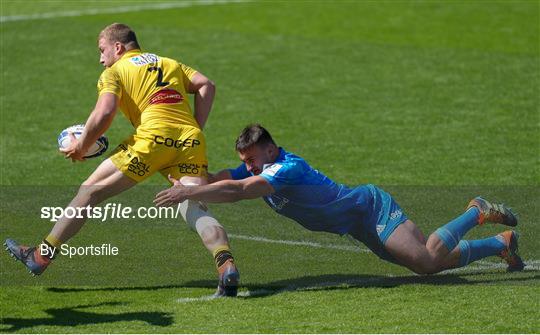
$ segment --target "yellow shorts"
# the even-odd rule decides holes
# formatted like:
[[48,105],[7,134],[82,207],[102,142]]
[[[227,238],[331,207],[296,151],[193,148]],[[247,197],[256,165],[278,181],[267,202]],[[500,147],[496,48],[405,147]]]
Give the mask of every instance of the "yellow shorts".
[[191,126],[179,128],[160,127],[141,129],[124,141],[112,152],[109,158],[122,173],[137,182],[142,181],[158,171],[166,178],[169,173],[178,180],[181,176],[207,177],[208,162],[206,155],[206,145],[204,135],[200,129]]

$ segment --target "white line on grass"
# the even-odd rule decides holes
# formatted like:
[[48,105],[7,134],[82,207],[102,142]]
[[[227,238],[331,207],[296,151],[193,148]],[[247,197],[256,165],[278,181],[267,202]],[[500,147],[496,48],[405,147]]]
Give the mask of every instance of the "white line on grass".
[[[273,290],[267,289],[247,290],[238,292],[238,297],[249,297],[262,296],[272,294],[276,294],[289,291],[302,291],[317,290],[322,288],[335,287],[345,285],[361,285],[380,280],[380,278],[364,278],[352,279],[336,282],[325,282],[311,286],[291,285],[284,288]],[[305,246],[309,247],[369,253],[370,249],[365,249],[354,246],[327,244],[322,244],[314,242],[286,240],[276,240],[258,236],[252,236],[233,234],[229,234],[230,238],[259,242],[265,243],[280,244],[296,246]],[[441,275],[461,272],[472,273],[482,272],[487,270],[504,269],[508,266],[501,262],[493,262],[480,260],[470,265],[460,268],[447,270],[440,273]],[[215,295],[207,295],[199,297],[189,297],[176,299],[178,303],[183,303],[205,301],[216,299]],[[540,260],[525,260],[525,270],[540,270]],[[385,276],[392,277],[396,275],[388,274]]]
[[160,10],[178,8],[183,8],[197,6],[212,5],[233,3],[246,2],[250,0],[199,0],[197,1],[188,1],[176,2],[158,3],[138,5],[106,8],[91,8],[83,10],[78,10],[54,12],[35,14],[4,16],[0,16],[0,23],[18,21],[22,21],[46,19],[50,19],[64,17],[76,17],[89,15],[108,14],[112,14],[134,12],[148,10]]
[[[485,262],[481,263],[478,261],[469,266],[453,269],[451,269],[440,272],[440,274],[446,274],[457,273],[466,272],[464,273],[470,272],[474,273],[481,272],[488,270],[503,269],[507,269],[507,264],[500,262],[501,263],[489,262]],[[540,270],[540,266],[536,260],[525,260],[525,271],[536,271]]]
[[343,245],[327,244],[323,244],[315,242],[303,241],[282,240],[278,240],[270,239],[265,237],[253,236],[242,235],[232,234],[228,234],[228,236],[236,239],[247,240],[266,243],[281,244],[299,246],[306,246],[310,247],[328,249],[343,250],[347,251],[368,253],[371,252],[370,250],[350,245],[351,246]]
[[[289,285],[283,288],[273,290],[269,289],[261,289],[241,291],[238,292],[238,297],[252,297],[263,296],[273,294],[277,294],[285,292],[293,292],[304,291],[319,290],[322,288],[340,287],[346,285],[360,285],[367,284],[381,280],[380,276],[372,278],[364,278],[350,279],[342,281],[330,281],[308,286],[300,285]],[[206,295],[201,297],[189,298],[181,298],[177,299],[177,303],[184,303],[202,301],[207,301],[217,299],[214,295]],[[394,276],[388,274],[386,277],[390,278]]]
[[202,301],[207,301],[212,300],[217,298],[213,295],[207,295],[205,296],[189,298],[181,298],[177,299],[177,302],[180,303],[184,303]]
[[[315,242],[305,241],[281,240],[270,239],[265,237],[233,234],[229,234],[229,237],[235,239],[246,240],[265,243],[280,244],[295,246],[303,246],[327,249],[342,250],[355,252],[370,253],[369,249],[353,246],[330,244],[323,244]],[[492,262],[483,260],[479,260],[473,264],[478,268],[487,269],[506,268],[506,264],[499,262]],[[536,270],[540,270],[540,260],[525,260],[524,262],[526,265],[525,269]],[[471,269],[471,266],[463,268],[450,270],[447,271],[461,271]]]
[[[342,250],[355,252],[370,253],[369,249],[353,246],[330,244],[323,244],[314,242],[304,241],[282,240],[276,240],[258,236],[252,236],[233,234],[228,234],[231,238],[265,243],[280,244],[296,246],[303,246],[327,249]],[[500,262],[492,262],[483,260],[479,260],[473,264],[465,267],[447,270],[442,273],[468,272],[466,271],[479,272],[489,270],[506,268],[507,264]],[[524,260],[525,265],[526,263],[525,270],[540,270],[540,260]]]
[[[292,285],[282,288],[273,290],[269,289],[262,289],[239,291],[238,293],[238,297],[253,297],[271,295],[286,292],[292,292],[316,290],[347,285],[360,285],[369,284],[381,280],[380,276],[373,278],[365,278],[351,279],[343,281],[325,282],[315,285],[310,286]],[[506,265],[502,263],[496,263],[486,262],[492,265],[477,266],[473,265],[456,269],[447,270],[440,273],[441,275],[461,272],[472,273],[476,273],[501,268],[506,268]],[[207,301],[218,299],[213,295],[204,295],[206,296],[181,298],[175,300],[179,303],[183,303]],[[539,265],[528,265],[537,261],[532,260],[525,263],[529,263],[525,268],[527,270],[540,270]],[[387,273],[386,277],[393,277],[395,276]]]

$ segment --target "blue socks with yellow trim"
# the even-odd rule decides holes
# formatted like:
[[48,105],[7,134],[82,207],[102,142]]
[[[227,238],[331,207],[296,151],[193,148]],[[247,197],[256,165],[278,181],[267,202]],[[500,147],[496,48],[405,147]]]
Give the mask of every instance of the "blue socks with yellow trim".
[[460,216],[435,231],[435,232],[447,248],[450,252],[455,248],[466,233],[471,229],[478,224],[479,215],[479,211],[476,207],[472,207]]
[[499,235],[497,235],[492,237],[484,239],[478,240],[461,240],[459,243],[460,252],[459,267],[461,267],[480,259],[490,256],[494,256],[498,254],[506,248],[506,243],[500,239],[504,239]]

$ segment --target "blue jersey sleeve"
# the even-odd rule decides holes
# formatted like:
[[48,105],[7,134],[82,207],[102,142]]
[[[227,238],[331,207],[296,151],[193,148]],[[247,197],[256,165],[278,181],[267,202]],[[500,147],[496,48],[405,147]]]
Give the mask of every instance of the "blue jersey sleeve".
[[237,180],[244,179],[250,177],[251,175],[247,170],[247,169],[244,163],[243,163],[240,165],[235,169],[229,169],[229,171],[231,174],[232,179]]
[[304,168],[301,164],[293,162],[294,163],[285,162],[283,163],[275,163],[267,167],[265,167],[260,176],[267,180],[272,186],[276,192],[280,191],[282,189],[287,186],[302,184],[302,176],[304,173]]

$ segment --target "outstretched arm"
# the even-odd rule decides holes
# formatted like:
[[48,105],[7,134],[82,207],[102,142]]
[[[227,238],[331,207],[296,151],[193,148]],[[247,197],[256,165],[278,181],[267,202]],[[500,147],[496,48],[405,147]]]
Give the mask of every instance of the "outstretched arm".
[[208,173],[208,177],[207,179],[209,184],[224,180],[229,180],[233,179],[231,173],[229,169],[224,169],[214,174],[210,173]]
[[198,72],[193,75],[188,88],[189,93],[193,93],[195,95],[194,106],[194,116],[202,130],[206,122],[210,113],[214,98],[215,94],[215,84],[205,76]]
[[211,184],[199,186],[191,186],[187,187],[182,185],[179,181],[169,176],[169,180],[175,184],[172,187],[157,194],[154,200],[154,204],[158,206],[170,206],[184,201],[188,199],[200,201],[208,203],[217,203],[234,202],[246,199],[252,199],[273,194],[274,190],[267,180],[259,176],[254,176],[239,180],[223,180]]
[[70,134],[71,139],[70,146],[64,149],[59,150],[68,158],[81,161],[84,160],[84,155],[91,146],[109,127],[113,120],[117,110],[118,98],[115,94],[106,92],[100,95],[94,108],[87,121],[83,132],[79,139],[76,139],[74,135]]

